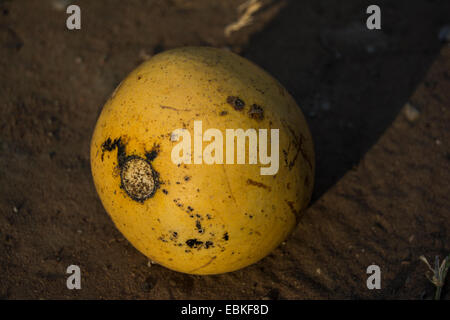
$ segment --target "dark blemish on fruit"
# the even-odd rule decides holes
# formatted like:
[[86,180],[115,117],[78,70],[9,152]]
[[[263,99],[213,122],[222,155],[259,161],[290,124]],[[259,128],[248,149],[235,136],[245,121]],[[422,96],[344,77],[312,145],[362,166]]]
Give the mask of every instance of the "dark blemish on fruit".
[[151,164],[146,160],[137,156],[129,156],[121,168],[120,177],[121,175],[121,185],[130,198],[141,203],[152,196],[159,186],[159,176],[153,169]]
[[229,240],[229,236],[227,231],[223,236],[223,238],[226,242],[227,241]]
[[177,180],[176,184],[180,184],[179,180],[178,182]]
[[264,119],[264,111],[262,107],[256,104],[253,104],[250,109],[248,113],[249,117],[258,121],[260,121]]
[[265,189],[269,191],[269,192],[271,191],[271,187],[268,186],[262,183],[255,181],[251,179],[247,179],[247,184],[250,185]]
[[190,177],[189,176],[185,176],[184,179],[185,181],[189,181],[190,179]]
[[181,199],[173,199],[173,201],[177,206],[181,208],[183,205],[183,204],[178,201]]
[[130,198],[138,202],[142,203],[147,199],[153,196],[156,191],[160,186],[159,173],[154,170],[151,164],[148,160],[135,155],[131,155],[127,156],[125,150],[125,145],[120,137],[113,141],[108,137],[101,146],[102,152],[102,160],[105,151],[110,152],[117,148],[117,157],[118,167],[120,170],[120,175],[121,181],[120,188],[122,188]]
[[158,237],[158,241],[159,240],[163,242],[167,242],[169,241],[165,239],[164,236],[165,235],[160,235],[162,236]]
[[205,244],[205,248],[208,249],[208,248],[213,246],[213,242],[211,241],[206,241]]
[[228,112],[226,111],[222,111],[218,114],[221,116],[224,116],[228,114]]
[[200,189],[197,189],[197,192],[200,192]]
[[297,153],[294,159],[289,165],[289,169],[292,169],[293,165],[294,165],[298,155],[300,153],[305,160],[312,169],[312,163],[307,153],[303,148],[303,137],[300,135],[299,141],[297,143]]
[[231,105],[235,110],[239,111],[243,110],[245,106],[245,102],[241,99],[238,97],[232,96],[228,96],[227,99],[227,103]]
[[203,241],[200,241],[195,238],[194,239],[190,239],[186,241],[186,245],[191,248],[198,248],[202,246],[203,245]]
[[168,193],[169,192],[165,189],[162,189],[162,192],[167,195]]
[[294,130],[284,121],[283,120],[283,124],[287,127],[294,139],[293,143],[296,149],[296,153],[293,159],[289,164],[288,166],[289,170],[291,170],[295,163],[297,159],[299,154],[301,154],[312,170],[313,167],[310,157],[304,149],[304,144],[303,146],[304,138],[302,134],[298,136],[296,135]]
[[152,149],[151,151],[145,153],[145,155],[148,161],[153,161],[158,155],[160,151],[160,146],[155,144]]
[[289,165],[288,162],[288,155],[287,151],[283,149],[282,152],[283,152],[285,165],[287,166]]
[[196,227],[199,233],[204,233],[204,229],[202,227],[200,220],[197,220],[196,223]]
[[212,219],[211,218],[211,215],[210,214],[206,214],[208,220]]
[[190,206],[188,206],[187,209],[188,211],[192,212],[194,209]]
[[169,106],[160,105],[160,108],[163,109],[167,109],[179,112],[180,111],[190,111],[190,109],[179,109]]
[[249,218],[252,219],[253,217],[253,215],[249,215]]
[[177,238],[178,234],[178,233],[174,231],[172,234],[174,238]]
[[301,216],[301,211],[299,210],[295,210],[294,205],[295,204],[291,201],[285,200],[289,207],[292,213],[294,214],[296,221],[297,223],[300,220]]
[[304,183],[305,187],[309,187],[310,186],[310,182],[309,177],[310,176],[306,175],[304,181]]
[[137,78],[139,80],[143,79],[141,78],[143,77],[139,75]]
[[113,141],[109,138],[101,145],[102,153],[102,162],[103,160],[103,156],[106,151],[110,152],[117,148],[117,155],[118,163],[119,167],[122,167],[127,157],[125,151],[125,146],[122,141],[120,137]]

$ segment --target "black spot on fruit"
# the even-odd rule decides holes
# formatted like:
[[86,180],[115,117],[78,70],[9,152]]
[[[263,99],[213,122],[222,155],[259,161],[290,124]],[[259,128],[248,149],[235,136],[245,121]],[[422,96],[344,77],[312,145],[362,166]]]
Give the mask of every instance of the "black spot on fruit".
[[121,184],[120,186],[130,198],[138,202],[142,203],[147,199],[153,196],[160,184],[159,179],[159,173],[154,170],[149,160],[140,157],[136,155],[126,155],[126,147],[120,136],[113,141],[108,137],[101,146],[103,160],[104,152],[111,152],[115,149],[117,149],[117,160],[120,171]]
[[190,239],[186,241],[186,245],[191,248],[198,248],[202,246],[203,245],[203,241],[200,241],[194,238],[195,239]]
[[228,96],[227,99],[227,103],[231,105],[235,110],[239,111],[243,110],[245,106],[245,102],[241,99],[238,97],[232,96]]
[[160,151],[160,146],[155,144],[151,150],[145,153],[146,159],[151,162],[152,161],[157,157]]
[[223,237],[224,240],[227,241],[229,240],[229,237],[228,232],[226,232]]
[[118,163],[119,167],[122,167],[127,157],[126,153],[125,152],[125,146],[120,137],[113,141],[109,138],[101,145],[102,153],[102,159],[103,161],[103,156],[106,151],[110,152],[117,148],[117,155]]
[[262,107],[256,104],[253,104],[250,109],[248,113],[249,117],[258,121],[260,121],[264,119],[264,111]]
[[247,179],[247,184],[250,185],[265,189],[269,191],[269,192],[271,191],[271,187],[268,186],[262,183],[255,181],[251,179]]
[[196,223],[196,227],[199,233],[204,233],[204,229],[202,227],[200,220],[197,220]]
[[213,242],[211,241],[206,241],[205,244],[205,248],[208,249],[208,248],[213,246]]

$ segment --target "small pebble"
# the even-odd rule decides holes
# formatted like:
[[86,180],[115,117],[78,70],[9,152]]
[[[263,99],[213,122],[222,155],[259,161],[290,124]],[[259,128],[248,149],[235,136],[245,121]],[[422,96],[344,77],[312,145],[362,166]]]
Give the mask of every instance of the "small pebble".
[[147,265],[149,267],[151,267],[153,265],[157,265],[158,263],[152,260],[148,260]]
[[142,48],[139,52],[139,58],[144,61],[149,59],[153,56],[143,49]]
[[53,0],[52,3],[53,8],[59,11],[61,11],[66,10],[67,6],[73,1],[71,0]]
[[405,107],[404,108],[404,113],[408,121],[413,122],[414,122],[419,118],[420,114],[420,112],[413,106],[409,103],[406,103]]

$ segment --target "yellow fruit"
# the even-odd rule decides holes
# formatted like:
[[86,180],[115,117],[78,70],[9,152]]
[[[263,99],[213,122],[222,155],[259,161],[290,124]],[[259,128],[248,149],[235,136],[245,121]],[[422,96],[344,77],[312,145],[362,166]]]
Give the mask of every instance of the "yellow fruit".
[[[216,274],[237,270],[260,260],[281,243],[295,227],[298,218],[310,200],[314,178],[314,155],[312,139],[306,122],[299,107],[283,87],[267,73],[249,61],[225,50],[200,47],[186,47],[158,54],[134,70],[117,88],[105,105],[96,125],[91,144],[91,165],[94,182],[102,203],[117,227],[136,248],[152,260],[170,269],[193,274]],[[226,129],[256,129],[257,139],[262,142],[260,129],[266,129],[269,141],[267,145],[268,155],[278,146],[279,167],[275,174],[262,174],[262,168],[270,166],[262,163],[260,154],[256,163],[250,163],[250,141],[245,144],[245,164],[233,164],[225,160],[227,152]],[[210,153],[217,157],[223,149],[223,164],[206,164],[208,144],[207,130],[212,128],[223,134],[223,146]],[[191,163],[179,163],[172,161],[176,146],[188,141],[173,132],[189,132],[194,146],[190,153],[184,153]],[[201,121],[202,130],[194,135],[194,121]],[[279,128],[279,145],[271,134]],[[196,149],[195,143],[202,139],[203,133],[203,145]],[[205,160],[201,163],[202,149]],[[220,142],[216,136],[211,141]]]

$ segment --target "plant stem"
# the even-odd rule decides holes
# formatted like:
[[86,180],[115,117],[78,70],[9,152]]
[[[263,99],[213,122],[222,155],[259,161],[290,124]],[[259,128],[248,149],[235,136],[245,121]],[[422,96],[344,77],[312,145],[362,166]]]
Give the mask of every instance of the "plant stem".
[[435,300],[440,300],[441,293],[442,291],[442,287],[440,286],[438,286],[436,287]]

